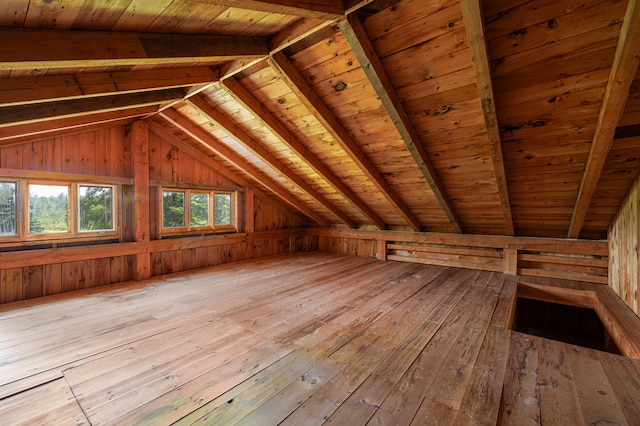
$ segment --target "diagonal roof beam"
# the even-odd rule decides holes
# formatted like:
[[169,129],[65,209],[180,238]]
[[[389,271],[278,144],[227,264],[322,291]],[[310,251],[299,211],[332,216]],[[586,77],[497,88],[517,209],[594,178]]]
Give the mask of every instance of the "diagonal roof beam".
[[368,78],[410,152],[444,212],[457,233],[463,232],[461,226],[450,201],[438,179],[435,169],[428,158],[419,136],[394,89],[359,19],[355,14],[350,14],[347,18],[339,23],[339,27],[345,36]]
[[471,50],[474,69],[476,74],[477,86],[483,112],[486,129],[489,140],[489,144],[499,197],[505,220],[505,227],[508,235],[514,235],[514,228],[503,157],[500,130],[498,124],[492,78],[483,16],[479,0],[461,0],[463,19],[465,23],[468,43]]
[[343,212],[299,176],[292,171],[256,140],[244,129],[229,119],[227,115],[222,113],[214,108],[201,96],[194,96],[187,101],[190,104],[216,123],[235,139],[242,144],[272,168],[276,170],[286,179],[291,183],[296,186],[336,216],[350,228],[357,228],[357,224]]
[[81,116],[6,127],[0,127],[0,147],[5,146],[24,143],[33,141],[102,128],[115,126],[133,121],[134,119],[151,114],[157,111],[157,105],[153,105],[143,107],[131,108],[114,111],[93,114]]
[[290,193],[282,188],[278,183],[269,177],[260,173],[258,170],[245,159],[227,146],[219,142],[210,134],[193,122],[172,108],[161,112],[160,116],[171,123],[176,127],[218,155],[222,157],[254,180],[268,189],[283,201],[319,224],[325,227],[329,226],[329,222],[324,218],[299,201],[292,197]]
[[389,184],[365,155],[355,141],[312,88],[307,83],[295,67],[282,51],[269,57],[269,62],[279,76],[291,89],[306,107],[339,144],[364,173],[376,186],[390,203],[398,210],[401,215],[415,231],[421,231],[421,226],[418,220]]
[[598,119],[593,140],[574,209],[568,233],[568,238],[578,238],[603,169],[608,154],[612,144],[616,128],[625,107],[631,85],[637,72],[640,60],[640,7],[638,0],[629,0],[623,22],[615,54]]
[[246,89],[234,78],[230,78],[221,81],[220,84],[232,97],[249,111],[284,144],[295,153],[304,161],[317,173],[334,187],[341,195],[355,206],[380,229],[386,229],[386,225],[382,219],[374,212],[326,166],[310,151],[299,141],[295,135],[266,108]]
[[39,103],[35,104],[15,105],[0,107],[0,128],[13,125],[43,121],[66,117],[73,117],[101,112],[114,111],[119,109],[161,104],[183,99],[185,90],[178,88],[146,92],[121,94],[90,98],[83,98]]
[[180,68],[117,72],[95,73],[82,73],[62,75],[11,78],[10,83],[0,88],[0,106],[16,105],[58,100],[62,100],[93,97],[111,94],[120,94],[174,88],[204,84],[218,81],[219,77],[218,71],[207,67],[187,67]]
[[341,0],[307,0],[303,1],[297,0],[194,0],[200,3],[204,3],[219,6],[225,6],[244,9],[296,16],[329,20],[334,20],[342,16],[345,12],[344,7]]
[[172,64],[200,62],[211,62],[264,57],[269,53],[269,39],[264,37],[251,37],[220,35],[140,33],[122,32],[72,31],[0,28],[0,70],[13,70],[99,66],[103,67],[114,66]]

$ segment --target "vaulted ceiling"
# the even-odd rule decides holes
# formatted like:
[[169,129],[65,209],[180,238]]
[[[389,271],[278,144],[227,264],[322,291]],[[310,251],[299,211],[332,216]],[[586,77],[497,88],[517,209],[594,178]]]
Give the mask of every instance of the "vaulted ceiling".
[[607,229],[640,169],[640,7],[635,0],[485,0],[478,2],[471,0],[317,0],[4,0],[0,14],[0,147],[144,119],[153,131],[188,150],[195,147],[235,174],[238,183],[257,186],[305,216],[311,225],[482,234],[606,239]]

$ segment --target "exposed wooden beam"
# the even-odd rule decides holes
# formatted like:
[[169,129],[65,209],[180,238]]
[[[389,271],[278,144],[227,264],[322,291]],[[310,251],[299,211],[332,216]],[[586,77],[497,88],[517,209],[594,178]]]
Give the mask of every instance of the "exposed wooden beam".
[[[331,21],[309,18],[302,18],[281,31],[272,37],[270,44],[270,50],[272,54],[281,51],[307,37],[320,31],[333,24]],[[266,58],[259,58],[257,59],[241,59],[229,61],[221,66],[221,76],[228,78],[233,76],[257,64]]]
[[269,39],[262,37],[251,37],[220,35],[168,34],[85,31],[66,31],[0,28],[0,70],[34,69],[103,66],[119,66],[148,64],[170,64],[225,61],[236,59],[264,57],[269,51]]
[[204,3],[219,6],[225,6],[244,9],[280,14],[328,20],[333,20],[338,18],[344,14],[344,7],[341,0],[306,0],[302,1],[298,0],[194,0],[200,3]]
[[246,89],[234,78],[230,78],[221,81],[220,84],[231,96],[248,110],[284,144],[295,153],[318,174],[335,188],[341,195],[355,206],[380,229],[386,229],[386,225],[382,219],[374,212],[349,188],[302,143],[298,140],[296,136],[266,108]]
[[292,90],[305,106],[341,146],[367,177],[371,180],[386,199],[393,205],[412,228],[417,231],[421,230],[421,225],[415,216],[390,186],[371,162],[362,151],[355,141],[312,88],[304,79],[299,72],[282,51],[270,56],[269,62],[280,77]]
[[83,115],[151,105],[156,105],[177,100],[183,99],[184,95],[183,89],[175,88],[148,92],[121,94],[90,98],[74,99],[41,103],[0,107],[0,128],[2,127],[24,123],[30,123],[68,117],[73,117]]
[[506,235],[515,235],[514,227],[504,164],[500,133],[495,106],[495,99],[484,21],[480,0],[461,0],[462,12],[475,71],[478,91],[482,107],[496,181],[499,196],[505,222]]
[[81,132],[101,128],[119,125],[147,115],[157,111],[157,106],[153,105],[150,106],[138,107],[94,114],[48,121],[5,127],[0,127],[0,146],[5,146],[28,142],[36,140]]
[[[131,142],[133,154],[134,188],[134,237],[136,242],[145,242],[150,240],[150,234],[151,230],[149,217],[150,213],[150,190],[149,185],[150,175],[149,164],[150,166],[149,128],[146,122],[138,120],[131,125]],[[150,253],[140,253],[135,256],[135,262],[134,279],[139,280],[148,279],[151,275],[151,270]]]
[[165,119],[213,152],[227,160],[244,173],[268,189],[283,201],[302,213],[322,226],[329,226],[329,222],[323,217],[304,204],[300,202],[287,191],[282,188],[276,181],[261,173],[251,164],[245,159],[225,145],[219,142],[210,134],[198,126],[186,117],[173,109],[167,109],[159,114]]
[[259,142],[249,134],[247,130],[235,123],[226,115],[209,105],[203,97],[199,96],[194,96],[187,101],[206,116],[212,120],[227,132],[232,137],[239,142],[268,165],[278,172],[291,183],[296,186],[336,216],[350,228],[357,228],[357,224],[348,216],[327,199],[303,179],[286,166]]
[[631,85],[634,79],[640,62],[640,7],[638,0],[629,0],[621,29],[615,54],[598,119],[593,140],[574,209],[568,233],[568,238],[578,238],[586,217],[591,201],[599,180],[608,154],[612,144],[617,125],[623,113]]
[[388,113],[424,177],[428,183],[434,195],[453,227],[457,233],[462,233],[462,229],[454,209],[439,180],[435,169],[431,163],[421,142],[420,138],[393,87],[390,82],[385,70],[371,43],[361,22],[355,14],[352,14],[338,24],[341,29],[382,103]]
[[62,75],[11,78],[6,85],[0,88],[0,106],[12,105],[79,98],[85,98],[118,93],[122,94],[127,93],[174,88],[204,84],[217,81],[219,77],[219,71],[208,67],[188,67],[137,71],[94,73],[82,73]]

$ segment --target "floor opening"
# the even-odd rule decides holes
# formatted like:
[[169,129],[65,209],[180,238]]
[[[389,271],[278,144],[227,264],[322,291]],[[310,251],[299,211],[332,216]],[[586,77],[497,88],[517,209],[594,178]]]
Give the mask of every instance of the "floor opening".
[[621,354],[618,348],[594,310],[586,308],[550,302],[518,297],[516,307],[513,330],[541,337],[612,353]]

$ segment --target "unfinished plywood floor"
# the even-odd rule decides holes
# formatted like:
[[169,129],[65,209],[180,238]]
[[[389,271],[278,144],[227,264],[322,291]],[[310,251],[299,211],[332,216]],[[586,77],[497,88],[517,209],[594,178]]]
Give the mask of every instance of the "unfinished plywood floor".
[[515,279],[501,274],[315,253],[254,260],[157,280],[145,285],[62,297],[43,303],[7,309],[0,313],[0,422],[4,424],[213,424],[300,425],[328,423],[340,425],[379,424],[560,424],[594,424],[601,422],[640,424],[640,363],[629,359],[519,334],[505,329],[515,291]]

